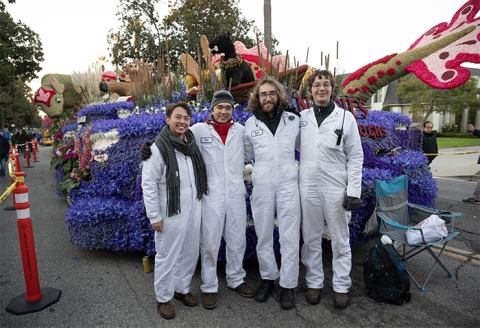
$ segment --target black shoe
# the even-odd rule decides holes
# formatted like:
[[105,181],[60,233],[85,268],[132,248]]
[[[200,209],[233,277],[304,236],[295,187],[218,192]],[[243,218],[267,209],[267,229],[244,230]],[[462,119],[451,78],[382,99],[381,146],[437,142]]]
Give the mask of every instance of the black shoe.
[[262,280],[262,282],[255,294],[255,300],[259,302],[265,302],[268,298],[271,292],[273,292],[274,288],[274,281],[272,280]]
[[470,197],[471,198],[463,199],[461,200],[465,203],[476,204],[480,204],[480,200],[478,200],[474,198]]
[[280,306],[284,309],[290,309],[294,307],[295,305],[295,298],[294,289],[292,288],[282,288],[280,294]]
[[306,301],[310,304],[314,305],[320,303],[321,297],[321,289],[312,288],[308,288],[307,292],[306,293]]
[[334,307],[338,309],[346,309],[350,304],[350,299],[348,293],[340,293],[336,292],[334,296]]

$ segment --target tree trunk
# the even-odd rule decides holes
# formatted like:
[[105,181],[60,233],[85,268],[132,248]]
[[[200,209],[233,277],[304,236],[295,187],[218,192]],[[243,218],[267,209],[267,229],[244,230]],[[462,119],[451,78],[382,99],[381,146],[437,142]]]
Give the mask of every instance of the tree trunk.
[[270,51],[271,53],[272,47],[272,42],[271,21],[271,0],[264,0],[264,41],[265,45]]

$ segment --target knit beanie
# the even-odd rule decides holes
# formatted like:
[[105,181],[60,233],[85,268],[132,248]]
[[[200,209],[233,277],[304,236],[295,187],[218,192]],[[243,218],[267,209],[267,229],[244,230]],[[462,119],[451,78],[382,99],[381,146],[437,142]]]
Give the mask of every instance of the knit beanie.
[[212,100],[211,105],[212,108],[218,104],[224,102],[226,102],[232,105],[233,108],[234,106],[234,101],[233,97],[230,92],[229,92],[225,90],[220,90],[215,93]]

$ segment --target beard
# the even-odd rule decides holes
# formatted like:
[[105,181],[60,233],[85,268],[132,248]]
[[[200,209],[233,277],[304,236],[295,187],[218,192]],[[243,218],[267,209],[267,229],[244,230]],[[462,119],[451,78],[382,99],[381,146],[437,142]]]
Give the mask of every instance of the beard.
[[262,111],[267,114],[271,114],[274,113],[278,104],[272,101],[269,100],[261,104]]

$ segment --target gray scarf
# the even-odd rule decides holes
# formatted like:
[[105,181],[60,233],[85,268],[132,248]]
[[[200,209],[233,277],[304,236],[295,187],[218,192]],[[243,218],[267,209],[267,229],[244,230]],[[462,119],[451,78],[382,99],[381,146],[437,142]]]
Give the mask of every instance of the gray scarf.
[[186,156],[190,156],[193,164],[197,193],[197,199],[201,200],[204,194],[207,195],[208,193],[206,166],[202,156],[196,144],[195,137],[191,131],[187,130],[185,134],[187,140],[186,142],[180,139],[172,133],[167,124],[162,130],[156,139],[155,144],[158,148],[166,166],[167,209],[167,216],[169,217],[181,213],[180,198],[180,179],[177,159],[176,158],[175,149]]

